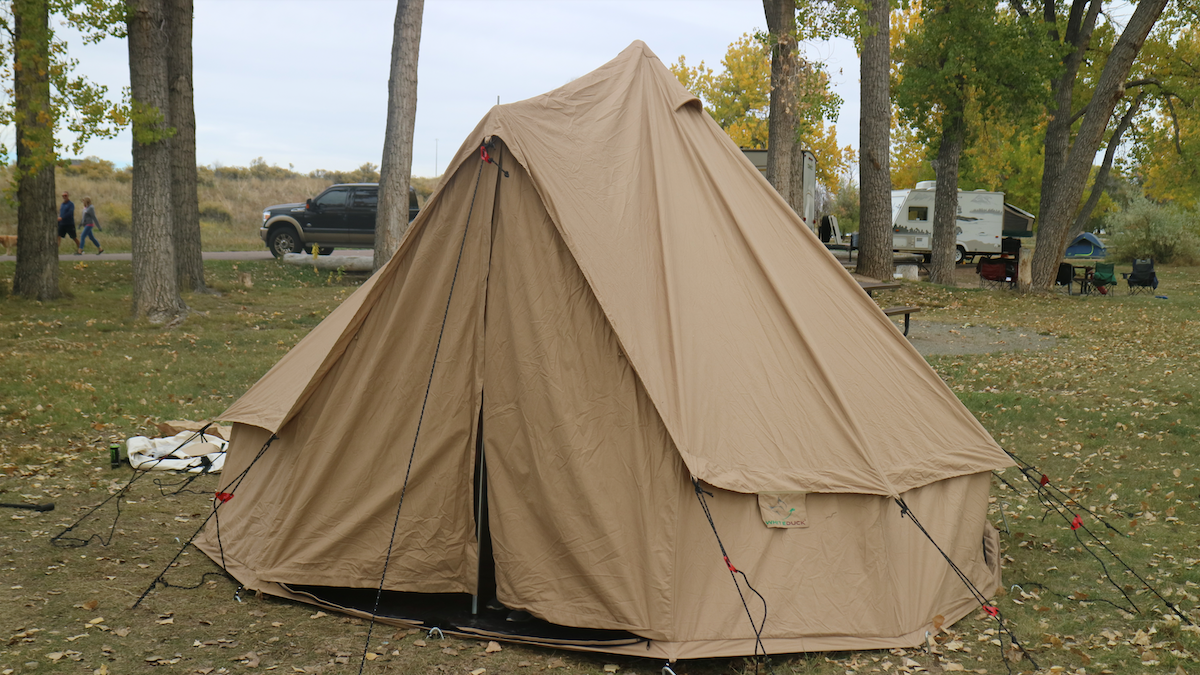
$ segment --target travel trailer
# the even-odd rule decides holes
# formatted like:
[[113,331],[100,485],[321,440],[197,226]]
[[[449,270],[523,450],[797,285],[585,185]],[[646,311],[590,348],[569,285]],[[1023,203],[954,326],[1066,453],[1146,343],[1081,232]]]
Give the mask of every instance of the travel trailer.
[[[1002,237],[1032,237],[1033,215],[1004,201],[1004,193],[980,190],[968,191],[959,190],[955,263],[969,261],[976,255],[1001,253]],[[932,247],[935,181],[917,182],[915,189],[892,190],[893,236],[893,250],[929,255]]]
[[[802,168],[803,174],[801,178],[803,189],[803,205],[798,214],[807,226],[815,232],[818,225],[816,214],[816,189],[815,180],[816,164],[815,155],[807,150],[802,150]],[[766,176],[767,158],[767,149],[759,149],[741,148],[742,153],[752,162],[761,175]]]

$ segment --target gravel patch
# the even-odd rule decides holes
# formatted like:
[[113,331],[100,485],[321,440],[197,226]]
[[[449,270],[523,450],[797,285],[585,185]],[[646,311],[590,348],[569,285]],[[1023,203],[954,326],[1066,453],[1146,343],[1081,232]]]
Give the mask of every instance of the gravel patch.
[[1014,329],[975,325],[926,321],[918,314],[913,316],[908,338],[911,343],[923,356],[942,355],[975,354],[1005,351],[1039,350],[1054,347],[1058,339],[1049,335],[1041,335],[1032,329]]

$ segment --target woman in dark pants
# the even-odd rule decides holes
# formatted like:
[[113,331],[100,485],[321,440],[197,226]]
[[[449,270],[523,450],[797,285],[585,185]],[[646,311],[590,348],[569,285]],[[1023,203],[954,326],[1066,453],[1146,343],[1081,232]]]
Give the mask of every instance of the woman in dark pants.
[[82,222],[83,230],[79,240],[79,253],[82,254],[87,241],[90,238],[95,244],[98,250],[97,255],[103,253],[103,248],[94,235],[93,230],[102,230],[95,215],[95,211],[90,197],[84,197],[83,202],[84,206],[84,210]]

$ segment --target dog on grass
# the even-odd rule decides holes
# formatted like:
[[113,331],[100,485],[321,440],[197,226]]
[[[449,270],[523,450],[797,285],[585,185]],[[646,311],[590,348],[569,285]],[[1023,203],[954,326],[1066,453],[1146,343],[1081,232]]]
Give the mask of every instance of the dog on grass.
[[0,235],[0,245],[4,246],[5,250],[5,255],[10,255],[12,254],[11,250],[17,248],[18,239],[17,235]]

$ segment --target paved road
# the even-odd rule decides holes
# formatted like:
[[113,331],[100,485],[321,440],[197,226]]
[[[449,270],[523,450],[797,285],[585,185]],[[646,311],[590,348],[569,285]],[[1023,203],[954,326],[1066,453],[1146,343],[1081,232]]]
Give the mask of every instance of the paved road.
[[[272,254],[265,249],[260,251],[227,251],[203,252],[203,260],[245,260],[249,261],[272,260]],[[93,260],[116,261],[130,261],[132,256],[130,252],[118,253],[106,253],[98,255],[93,252],[77,256],[72,254],[60,254],[59,261],[84,261]],[[347,250],[336,250],[331,257],[346,256],[362,257],[373,255],[373,251],[369,249],[351,249]],[[16,261],[16,255],[0,255],[0,262]]]

